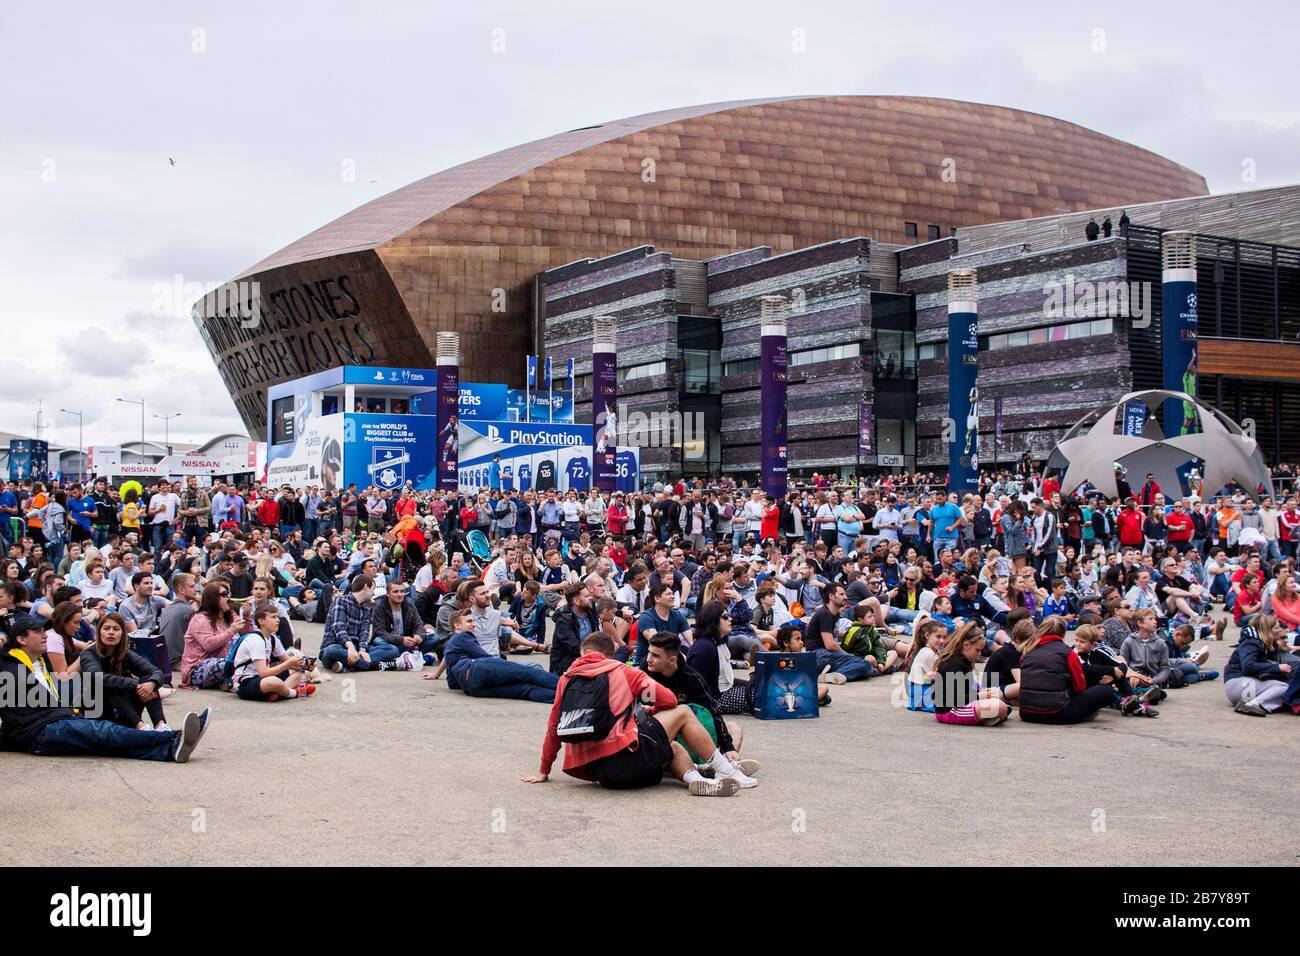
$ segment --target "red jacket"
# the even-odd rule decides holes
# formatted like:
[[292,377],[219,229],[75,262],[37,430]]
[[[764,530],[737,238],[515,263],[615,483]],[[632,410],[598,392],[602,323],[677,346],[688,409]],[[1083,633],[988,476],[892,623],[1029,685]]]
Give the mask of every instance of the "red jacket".
[[[648,712],[675,707],[678,703],[676,695],[640,670],[593,652],[580,657],[571,664],[559,681],[549,719],[539,767],[540,774],[548,776],[561,745],[557,732],[558,721],[564,693],[568,680],[575,676],[591,677],[603,673],[609,673],[609,704],[612,713],[621,714],[636,698]],[[583,770],[584,765],[621,751],[638,738],[638,730],[634,719],[623,722],[617,722],[606,739],[601,741],[569,743],[565,748],[563,771],[579,779],[591,779]]]
[[266,526],[275,527],[279,522],[279,507],[278,502],[273,498],[269,497],[264,499],[259,503],[257,513],[259,523]]

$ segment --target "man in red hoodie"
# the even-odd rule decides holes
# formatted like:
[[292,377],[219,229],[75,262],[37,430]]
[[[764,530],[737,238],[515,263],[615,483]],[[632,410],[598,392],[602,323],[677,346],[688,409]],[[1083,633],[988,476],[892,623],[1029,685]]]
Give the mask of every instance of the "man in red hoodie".
[[[643,672],[610,658],[615,649],[611,638],[600,631],[587,636],[580,648],[582,655],[571,664],[559,682],[547,727],[538,774],[520,778],[525,783],[546,783],[562,744],[557,731],[566,685],[575,678],[608,674],[608,705],[614,715],[622,714],[638,702],[627,720],[618,720],[604,740],[568,743],[565,749],[564,772],[578,779],[596,782],[609,789],[631,789],[656,785],[662,780],[665,769],[687,785],[691,796],[730,796],[755,782],[722,754],[691,708],[678,705],[677,696]],[[711,780],[700,773],[684,747],[675,740],[680,736],[696,754],[712,754],[708,762],[716,775]]]
[[1131,498],[1126,501],[1124,509],[1116,517],[1119,541],[1122,546],[1142,549],[1144,542],[1143,530],[1144,514],[1136,506],[1135,501]]

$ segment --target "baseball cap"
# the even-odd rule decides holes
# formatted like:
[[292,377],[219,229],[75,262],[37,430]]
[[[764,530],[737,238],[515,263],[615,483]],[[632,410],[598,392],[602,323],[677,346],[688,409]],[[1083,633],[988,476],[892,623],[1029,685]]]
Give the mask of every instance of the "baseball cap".
[[248,554],[244,551],[238,551],[231,553],[231,560],[236,564],[244,564],[248,562]]
[[36,615],[24,614],[19,614],[14,616],[10,629],[10,633],[15,636],[32,631],[46,631],[46,622]]

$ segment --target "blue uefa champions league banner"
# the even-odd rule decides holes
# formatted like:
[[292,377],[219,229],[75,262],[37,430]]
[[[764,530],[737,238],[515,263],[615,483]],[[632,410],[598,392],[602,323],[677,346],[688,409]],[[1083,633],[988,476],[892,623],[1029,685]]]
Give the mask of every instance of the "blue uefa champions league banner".
[[620,456],[616,454],[618,428],[616,407],[617,395],[616,354],[611,351],[598,350],[593,352],[592,383],[593,449],[593,460],[594,483],[603,493],[619,489],[618,468]]
[[1145,402],[1133,400],[1125,403],[1123,414],[1123,435],[1139,437],[1144,433],[1148,411]]
[[343,431],[344,437],[345,484],[355,483],[360,490],[371,486],[390,491],[400,490],[409,483],[416,489],[424,490],[437,488],[437,459],[440,446],[436,434],[437,423],[435,416],[384,415],[347,413]]
[[978,366],[978,317],[976,312],[949,312],[948,321],[949,399],[949,490],[960,493],[978,491],[978,432],[979,422],[977,380]]
[[550,420],[554,423],[572,423],[574,416],[572,391],[556,390],[551,397],[546,391],[528,393],[526,389],[513,389],[501,384],[461,382],[459,386],[459,411],[461,419],[477,421],[527,421],[529,417],[526,407],[531,407],[531,421],[536,422],[548,422],[548,400],[550,403]]
[[32,469],[32,444],[31,440],[11,439],[9,446],[9,481],[20,481],[33,478]]
[[[1162,335],[1163,385],[1165,389],[1184,392],[1195,398],[1197,390],[1197,345],[1198,323],[1195,270],[1170,270],[1179,273],[1191,273],[1191,280],[1163,281],[1162,286]],[[1162,417],[1164,434],[1170,437],[1198,430],[1198,419],[1194,407],[1185,402],[1169,400],[1164,403]]]

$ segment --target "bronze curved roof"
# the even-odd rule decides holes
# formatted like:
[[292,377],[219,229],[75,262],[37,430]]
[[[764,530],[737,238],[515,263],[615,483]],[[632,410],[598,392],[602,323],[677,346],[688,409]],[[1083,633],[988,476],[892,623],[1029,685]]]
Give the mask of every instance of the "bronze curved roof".
[[[1036,147],[1055,169],[1039,168],[1053,180],[1077,179],[1073,189],[1066,187],[1054,196],[1061,205],[1048,208],[1032,199],[1053,200],[1052,191],[1022,188],[1017,198],[1029,216],[1136,201],[1204,194],[1208,191],[1202,176],[1151,152],[1066,121],[1010,108],[936,98],[889,96],[799,96],[712,103],[655,112],[572,130],[494,153],[431,175],[373,200],[319,228],[244,271],[241,278],[293,263],[379,247],[483,192],[566,157],[662,127],[718,132],[725,152],[728,132],[735,135],[737,169],[745,169],[744,157],[758,144],[764,123],[796,129],[803,124],[811,136],[819,125],[827,128],[835,139],[875,146],[888,153],[911,147],[918,152],[917,162],[937,171],[949,153],[957,161],[957,182],[976,195],[992,183],[987,169],[979,169],[976,179],[961,179],[967,151],[960,148],[963,137],[952,134],[963,125],[987,140],[985,155],[969,157],[970,162],[1004,164],[1007,174],[1034,172],[1027,147]],[[1098,172],[1118,186],[1125,175],[1132,179],[1130,194],[1101,199],[1095,189]],[[874,118],[883,125],[861,137],[845,136],[855,111],[866,121]],[[987,220],[1025,218],[997,207],[1003,204],[991,196],[985,204]],[[884,185],[900,183],[911,171],[905,168],[882,170],[877,179]],[[903,131],[912,128],[913,141],[889,135],[884,123],[892,120]],[[1095,146],[1094,163],[1068,150],[1085,142]],[[706,117],[717,117],[718,123],[691,123]],[[877,233],[868,233],[881,242],[895,238]],[[725,166],[727,157],[720,153],[718,166]],[[754,109],[780,104],[778,110]]]

